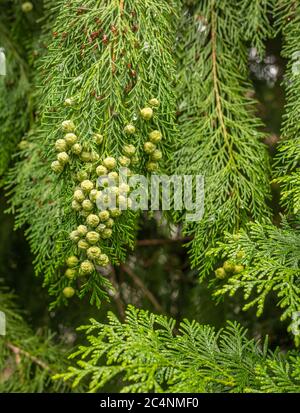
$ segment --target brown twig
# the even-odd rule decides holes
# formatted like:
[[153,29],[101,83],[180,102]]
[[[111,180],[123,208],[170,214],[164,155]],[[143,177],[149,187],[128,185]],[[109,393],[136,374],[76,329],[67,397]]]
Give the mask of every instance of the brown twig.
[[6,346],[17,356],[18,355],[22,355],[26,357],[42,368],[49,371],[49,372],[54,373],[54,372],[47,364],[40,360],[36,357],[32,355],[26,351],[20,348],[9,342],[6,342]]
[[115,270],[112,266],[110,274],[110,280],[115,290],[115,292],[112,297],[116,304],[120,318],[123,320],[125,319],[125,305],[121,297],[119,285],[116,276]]
[[156,310],[160,313],[163,313],[163,309],[162,307],[156,298],[153,294],[145,285],[141,279],[133,272],[131,268],[125,265],[122,265],[121,268],[133,281],[142,291],[144,294],[153,305]]
[[184,238],[168,239],[150,239],[138,240],[136,244],[138,246],[153,246],[169,244],[178,243],[184,243],[192,240],[192,237],[182,237]]

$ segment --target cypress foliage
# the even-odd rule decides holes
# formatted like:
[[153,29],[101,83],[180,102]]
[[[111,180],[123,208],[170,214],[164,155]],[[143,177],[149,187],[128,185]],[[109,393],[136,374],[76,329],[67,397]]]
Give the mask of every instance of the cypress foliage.
[[299,291],[299,261],[298,257],[299,247],[299,231],[294,229],[285,219],[281,228],[268,224],[252,223],[248,225],[246,230],[234,235],[228,234],[223,242],[211,252],[218,256],[223,253],[224,259],[232,263],[232,271],[228,272],[228,277],[218,289],[215,294],[220,295],[227,293],[234,295],[239,289],[243,289],[244,299],[248,301],[244,306],[244,311],[252,307],[257,307],[257,316],[262,315],[265,302],[271,293],[276,293],[276,303],[283,311],[280,320],[290,319],[289,332],[294,325],[293,316],[300,308]]
[[[289,319],[288,331],[292,331],[300,308],[299,293],[299,262],[298,258],[299,246],[298,186],[297,181],[298,146],[297,125],[294,120],[298,106],[297,85],[299,78],[296,36],[298,32],[299,14],[299,6],[288,2],[279,2],[277,7],[274,11],[276,18],[277,26],[282,29],[284,42],[282,54],[287,60],[287,70],[284,85],[286,89],[287,99],[282,127],[282,135],[274,168],[276,177],[274,181],[281,184],[281,201],[287,215],[281,217],[282,222],[279,228],[271,223],[265,225],[262,221],[249,224],[246,230],[234,235],[227,234],[224,242],[211,253],[218,257],[222,252],[224,257],[237,264],[237,268],[215,294],[220,295],[226,293],[235,294],[240,288],[243,292],[246,303],[243,310],[247,310],[253,306],[257,307],[257,317],[263,313],[264,305],[269,296],[275,294],[276,298],[276,304],[282,309],[281,320]],[[299,345],[299,336],[295,335],[296,344]]]
[[24,12],[19,1],[13,0],[1,1],[0,8],[0,32],[1,46],[6,56],[7,75],[0,80],[0,121],[1,125],[0,146],[0,176],[5,172],[10,161],[11,156],[15,150],[16,146],[33,123],[33,105],[31,93],[32,70],[32,65],[36,57],[34,49],[35,42],[41,26],[35,22],[41,12],[40,7],[35,7],[33,12],[29,14]]
[[66,368],[66,352],[60,344],[54,344],[54,335],[49,331],[35,331],[29,327],[15,302],[15,296],[6,288],[2,284],[0,292],[0,310],[5,314],[6,320],[6,335],[0,339],[0,392],[65,392],[70,391],[70,387],[61,381],[53,381],[52,376],[56,373]]
[[[58,304],[66,299],[63,294],[65,288],[75,288],[80,296],[89,294],[92,302],[99,306],[102,299],[107,299],[106,289],[111,287],[104,275],[94,269],[95,265],[107,266],[108,262],[116,264],[125,259],[127,247],[133,248],[136,228],[136,212],[128,210],[120,217],[116,217],[113,229],[101,234],[102,240],[92,244],[101,248],[101,260],[90,262],[89,278],[78,280],[78,276],[86,275],[83,271],[70,279],[61,276],[68,257],[76,255],[81,264],[87,256],[83,239],[79,245],[81,249],[69,239],[69,235],[80,225],[86,225],[87,217],[97,210],[88,197],[89,190],[84,189],[87,207],[80,206],[76,200],[76,190],[82,191],[82,182],[87,181],[96,189],[98,169],[103,160],[113,158],[121,167],[132,163],[132,173],[146,172],[149,167],[149,156],[143,149],[149,133],[154,130],[159,130],[163,137],[160,149],[166,162],[170,158],[174,137],[175,101],[172,88],[175,66],[171,53],[175,32],[169,29],[176,19],[175,9],[164,2],[87,2],[84,8],[79,1],[62,5],[54,24],[53,38],[48,45],[48,52],[41,62],[39,68],[43,75],[37,85],[43,85],[39,93],[40,123],[32,133],[29,150],[23,154],[27,157],[15,168],[10,179],[13,185],[12,210],[19,210],[19,224],[30,223],[29,238],[36,257],[36,268],[38,273],[43,273],[51,294],[57,296]],[[134,159],[125,156],[130,144],[136,153]],[[59,162],[54,159],[65,156],[67,164],[61,171]],[[64,137],[68,138],[76,140],[65,149]],[[143,111],[150,111],[151,119],[147,120]],[[28,205],[24,208],[25,194],[32,194],[27,199]],[[52,168],[58,167],[57,177],[50,167],[53,160]],[[88,225],[89,232],[95,233],[93,226]]]
[[[299,28],[300,5],[296,1],[280,0],[183,0],[87,0],[29,1],[3,0],[0,5],[0,47],[4,47],[7,61],[7,76],[0,76],[0,173],[16,228],[23,228],[33,254],[34,268],[52,298],[50,319],[69,317],[67,305],[85,333],[73,350],[69,361],[57,335],[31,329],[15,304],[15,297],[5,288],[0,289],[0,308],[7,317],[7,334],[0,342],[0,390],[6,392],[48,392],[120,390],[124,392],[231,392],[300,392],[299,331],[300,316],[299,235],[300,191],[299,187],[298,86],[300,73]],[[137,187],[124,180],[131,176],[144,175],[148,184],[153,176],[166,174],[203,175],[205,182],[204,216],[197,222],[185,222],[185,211],[137,211],[126,197]],[[286,98],[280,140],[274,162],[266,144],[268,132],[261,119],[261,108],[253,89],[259,84],[249,72],[249,47],[259,65],[265,64],[266,44],[277,36],[282,38],[282,57],[287,64],[283,79]],[[200,310],[214,299],[219,303],[225,324]],[[110,311],[106,320],[105,309],[111,308],[111,296],[122,320]],[[186,242],[189,262],[181,245]],[[149,249],[142,252],[134,250],[136,246]],[[116,194],[117,206],[109,204]],[[148,308],[138,309],[145,301]],[[206,325],[206,319],[217,326]],[[92,317],[88,325],[83,319]],[[187,321],[187,314],[196,321]]]
[[[251,39],[259,52],[263,52],[262,41],[273,32],[267,23],[261,31],[255,30],[253,26],[267,20],[268,2],[242,2],[240,9],[235,2],[225,2],[203,1],[192,12],[185,11],[180,32],[182,37],[179,47],[181,62],[179,77],[179,120],[181,139],[177,155],[178,161],[177,171],[184,174],[203,175],[205,180],[205,210],[203,219],[199,222],[185,225],[185,232],[193,237],[189,247],[192,265],[199,268],[201,279],[211,270],[214,260],[205,254],[220,238],[225,231],[235,231],[242,227],[251,219],[266,219],[271,215],[266,202],[270,197],[269,180],[269,161],[266,147],[262,143],[261,121],[255,116],[255,101],[250,97],[252,88],[248,80],[247,49],[245,40]],[[243,11],[250,8],[249,15]]]
[[[268,342],[261,343],[247,338],[247,331],[238,324],[229,322],[223,330],[216,332],[212,327],[185,320],[180,325],[178,334],[174,335],[175,320],[129,307],[126,314],[126,322],[121,324],[111,312],[109,316],[109,322],[103,325],[91,319],[91,324],[81,328],[86,331],[88,345],[79,348],[71,357],[78,359],[76,367],[70,367],[65,374],[55,377],[73,381],[73,386],[77,385],[84,379],[88,378],[89,390],[94,392],[102,388],[105,383],[120,375],[123,380],[122,392],[172,392],[176,393],[195,392],[240,392],[299,392],[299,357],[295,354],[282,354],[268,351]],[[106,364],[102,364],[103,356]]]
[[299,44],[297,40],[299,33],[300,8],[298,3],[283,2],[279,2],[276,11],[278,25],[282,30],[284,42],[282,52],[283,57],[288,60],[284,85],[286,92],[286,99],[285,112],[282,125],[281,136],[281,142],[278,148],[278,153],[276,165],[276,177],[275,182],[280,183],[282,190],[282,203],[288,213],[297,214],[299,211],[300,200],[298,179],[299,175],[298,167],[299,163],[299,151],[298,147],[299,139],[298,135],[299,127],[296,120],[296,114],[299,109],[298,91],[300,75],[299,66],[300,68],[299,57]]

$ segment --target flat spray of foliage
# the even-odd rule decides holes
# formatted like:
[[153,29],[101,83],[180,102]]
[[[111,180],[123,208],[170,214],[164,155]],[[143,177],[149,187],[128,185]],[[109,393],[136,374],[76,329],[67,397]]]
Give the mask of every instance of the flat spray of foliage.
[[177,335],[174,331],[176,321],[163,316],[155,315],[129,306],[126,315],[126,322],[122,323],[110,312],[108,324],[101,324],[92,319],[89,326],[81,327],[87,333],[88,345],[80,347],[71,357],[77,359],[77,367],[70,367],[68,372],[55,377],[72,380],[75,387],[82,381],[88,380],[90,392],[94,392],[100,389],[109,381],[120,375],[124,382],[123,392],[213,392],[300,392],[300,361],[297,353],[281,354],[277,351],[269,352],[267,341],[261,343],[247,338],[247,331],[236,323],[229,322],[225,328],[217,332],[212,327],[185,320],[179,324]]
[[[99,167],[107,157],[129,167],[133,173],[170,172],[181,174],[203,174],[205,178],[205,215],[199,223],[183,224],[183,232],[192,238],[188,247],[192,265],[199,273],[201,280],[212,275],[215,296],[224,297],[242,290],[245,310],[256,306],[258,317],[262,314],[266,300],[271,296],[282,310],[281,319],[289,322],[289,331],[293,332],[294,315],[300,310],[299,235],[299,92],[300,72],[299,29],[300,7],[297,1],[276,0],[205,0],[201,1],[125,0],[52,1],[47,0],[39,41],[33,46],[33,36],[18,42],[21,33],[30,23],[30,17],[18,11],[0,17],[0,34],[6,48],[9,65],[9,76],[0,82],[0,173],[6,168],[16,143],[26,134],[14,166],[5,178],[17,228],[27,224],[26,233],[35,257],[36,272],[42,275],[56,306],[67,302],[65,291],[81,298],[87,295],[91,302],[99,306],[110,288],[106,269],[125,260],[128,248],[134,247],[138,225],[138,213],[128,210],[117,217],[106,238],[96,242],[110,265],[94,267],[85,277],[76,267],[85,257],[84,249],[70,239],[70,233],[87,221],[87,212],[77,205],[74,192],[96,182]],[[232,322],[220,331],[194,322],[182,321],[177,329],[174,320],[129,307],[126,321],[122,324],[111,312],[106,325],[93,320],[87,328],[88,343],[73,354],[78,363],[57,377],[72,381],[75,388],[80,382],[88,383],[90,391],[98,391],[117,378],[123,391],[190,392],[300,392],[299,351],[269,351],[267,341],[248,340],[244,327]],[[271,172],[268,151],[262,141],[264,127],[256,114],[256,103],[248,71],[247,55],[249,46],[255,47],[258,55],[263,56],[265,42],[274,35],[274,26],[283,36],[283,57],[288,60],[284,83],[287,97],[281,140],[275,166],[275,181],[282,186],[282,205],[287,215],[279,227],[272,223],[269,205]],[[21,389],[15,379],[21,371],[21,388],[40,392],[53,386],[47,366],[54,362],[52,345],[40,341],[6,305],[7,295],[2,301],[16,332],[1,344],[5,356],[0,386],[11,391]],[[151,145],[145,145],[152,130],[158,130],[163,138],[157,147],[161,162],[152,164]],[[74,133],[77,147],[65,147],[66,132]],[[68,276],[64,275],[66,259],[71,256],[73,261]],[[131,159],[123,156],[132,144],[136,153]],[[47,355],[38,363],[41,346]],[[17,7],[17,3],[6,0],[6,6]],[[182,223],[182,215],[175,213],[176,222]],[[87,199],[91,214],[96,207]],[[38,63],[31,54],[33,50],[37,51]],[[222,265],[213,276],[217,262]],[[28,78],[35,89],[31,93]]]
[[[71,281],[63,276],[66,257],[81,254],[76,245],[69,239],[69,235],[77,226],[86,222],[86,216],[72,209],[72,195],[83,180],[82,176],[96,184],[97,177],[96,168],[106,156],[118,159],[124,155],[124,145],[135,145],[137,159],[132,168],[134,172],[147,173],[146,167],[149,156],[142,150],[148,134],[153,130],[159,129],[163,137],[160,147],[166,166],[170,158],[175,135],[175,101],[172,82],[175,71],[175,63],[171,53],[174,42],[175,32],[170,30],[176,19],[175,10],[172,5],[162,1],[130,2],[88,1],[83,8],[80,1],[62,4],[53,27],[52,39],[48,41],[48,53],[41,61],[38,69],[41,73],[38,83],[40,122],[32,132],[29,141],[29,148],[24,151],[23,158],[11,174],[10,179],[13,185],[12,211],[17,212],[18,226],[28,222],[30,226],[28,233],[32,249],[36,256],[36,270],[43,275],[52,295],[58,296],[58,303],[66,299],[61,292],[67,286],[75,288],[80,296],[90,295],[92,303],[99,305],[103,298],[107,299],[107,289],[111,287],[105,275],[95,270],[87,280],[76,277]],[[126,249],[135,245],[136,213],[128,210],[115,220],[111,238],[98,244],[113,265],[126,259]],[[70,154],[70,161],[63,171],[56,175],[51,169],[51,162],[56,160],[55,142],[65,136],[61,124],[68,119],[75,124],[74,131],[82,148],[81,155]],[[159,103],[151,120],[145,121],[139,112],[154,97]],[[137,130],[132,134],[126,134],[124,128],[130,124]],[[102,141],[98,144],[94,141],[95,134],[101,135]]]
[[[265,201],[270,197],[269,180],[269,162],[266,146],[262,143],[261,122],[255,115],[255,102],[252,97],[253,86],[249,82],[247,58],[248,49],[246,40],[251,39],[251,44],[257,47],[258,53],[263,54],[263,39],[273,34],[266,16],[271,2],[240,2],[240,7],[233,1],[202,1],[198,7],[185,10],[182,22],[178,51],[180,61],[179,74],[179,120],[181,139],[177,155],[178,163],[177,172],[184,174],[203,175],[205,180],[205,210],[203,219],[199,222],[185,225],[185,231],[194,237],[189,246],[192,265],[199,268],[201,279],[210,272],[214,261],[212,256],[204,255],[222,236],[225,231],[233,232],[244,226],[251,219],[266,219],[271,215]],[[264,29],[258,31],[257,26]]]
[[[257,315],[261,316],[266,301],[271,294],[276,297],[276,303],[282,310],[281,320],[289,319],[289,332],[293,328],[295,317],[300,309],[300,278],[299,255],[300,249],[299,226],[299,174],[297,170],[299,166],[299,140],[298,135],[299,129],[296,114],[299,110],[298,86],[299,82],[299,44],[298,40],[299,33],[300,8],[298,2],[279,2],[278,7],[274,10],[277,26],[283,31],[283,45],[282,56],[288,59],[287,68],[284,85],[287,95],[287,99],[282,127],[282,136],[275,165],[276,182],[282,184],[281,201],[288,215],[282,218],[282,223],[280,227],[262,221],[248,224],[246,229],[237,234],[226,234],[225,241],[210,253],[216,257],[224,257],[241,266],[242,271],[233,274],[218,288],[216,295],[220,296],[228,292],[231,296],[239,290],[243,291],[245,301],[244,310],[257,306]],[[295,335],[295,340],[299,345],[299,336]]]
[[33,46],[38,36],[40,27],[36,21],[40,14],[40,7],[36,7],[33,13],[29,15],[24,15],[20,6],[20,2],[16,0],[1,1],[0,8],[0,47],[3,48],[6,58],[6,63],[7,71],[6,76],[0,76],[0,122],[1,126],[0,141],[0,175],[2,176],[6,170],[17,145],[27,131],[33,125],[33,106],[31,92],[32,65],[36,57],[33,51]]

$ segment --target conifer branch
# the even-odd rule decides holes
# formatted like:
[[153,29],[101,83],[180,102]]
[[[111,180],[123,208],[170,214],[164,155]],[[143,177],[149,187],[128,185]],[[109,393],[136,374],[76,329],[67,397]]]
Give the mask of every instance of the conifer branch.
[[[70,391],[69,386],[61,381],[53,382],[51,378],[52,375],[61,371],[66,367],[65,355],[67,351],[59,344],[54,344],[53,335],[47,331],[42,334],[37,334],[28,326],[23,317],[23,315],[15,304],[15,296],[2,286],[0,290],[0,310],[5,314],[6,320],[6,335],[0,341],[0,351],[1,355],[0,362],[0,392],[39,392]],[[14,365],[11,364],[12,357],[12,353],[15,357]]]
[[223,117],[223,111],[221,103],[221,99],[219,91],[218,79],[217,70],[217,54],[216,47],[217,49],[216,34],[217,29],[216,24],[215,2],[212,0],[211,20],[211,36],[212,52],[211,50],[212,56],[212,70],[213,84],[216,102],[216,109],[218,114],[218,118],[223,132],[223,137],[229,152],[229,157],[231,161],[232,159],[231,146],[228,139],[227,131]]
[[[260,131],[262,127],[260,120],[254,116],[255,101],[247,97],[247,92],[251,87],[248,81],[247,50],[245,35],[241,27],[247,25],[247,33],[255,31],[250,16],[241,15],[234,2],[228,2],[225,8],[220,2],[206,1],[194,7],[192,15],[187,11],[184,15],[178,43],[178,56],[180,62],[178,80],[178,107],[181,138],[178,145],[176,173],[204,176],[205,192],[204,215],[198,223],[184,223],[184,234],[194,237],[188,245],[192,266],[198,268],[202,279],[210,273],[214,265],[214,257],[205,255],[208,251],[221,238],[224,231],[235,231],[244,226],[249,220],[258,218],[267,220],[270,215],[266,202],[270,196],[269,179],[269,161],[266,147],[261,142],[263,135]],[[267,20],[269,2],[255,2],[257,20]],[[267,37],[266,31],[257,34],[257,43],[261,35]],[[244,8],[248,1],[241,1],[240,6]],[[184,216],[177,214],[178,219],[184,220]]]
[[19,355],[19,354],[23,355],[45,370],[49,371],[52,374],[54,374],[53,370],[45,363],[29,353],[30,352],[26,351],[19,347],[9,342],[6,342],[5,344],[14,354]]
[[186,243],[192,240],[192,238],[190,237],[182,237],[180,238],[155,239],[149,239],[137,240],[136,245],[139,246],[155,246],[171,244],[176,243]]
[[[128,144],[135,152],[135,163],[132,157],[132,173],[148,174],[148,165],[158,167],[158,163],[149,162],[149,155],[143,151],[144,144],[150,131],[159,129],[163,138],[158,152],[163,155],[166,161],[170,159],[175,139],[175,102],[172,80],[175,76],[175,63],[171,54],[176,30],[170,30],[176,18],[174,5],[160,0],[148,2],[107,2],[90,0],[86,4],[86,9],[77,13],[81,5],[78,0],[60,8],[52,30],[54,35],[49,43],[48,54],[40,62],[41,78],[37,80],[40,87],[40,104],[41,122],[32,133],[30,147],[23,154],[28,160],[21,160],[9,177],[13,197],[11,210],[20,211],[17,224],[29,223],[29,237],[32,249],[36,256],[36,271],[44,275],[46,284],[55,298],[53,306],[66,302],[64,292],[72,294],[76,291],[79,297],[90,295],[90,302],[98,306],[108,298],[109,279],[94,270],[87,280],[81,278],[81,264],[85,265],[84,252],[68,238],[80,225],[86,225],[88,213],[75,200],[75,192],[86,179],[97,189],[97,168],[107,158],[119,163],[119,159],[131,163],[131,158],[123,156]],[[101,248],[102,265],[112,264],[117,265],[126,259],[126,249],[134,247],[138,213],[130,210],[122,212],[121,217],[113,217],[113,229],[105,228],[105,238],[101,235],[97,248]],[[72,122],[81,154],[75,155],[69,151],[66,158],[65,151],[60,156],[68,161],[62,172],[54,145],[59,145],[65,136],[61,126],[66,119]],[[73,280],[61,276],[66,270],[66,258],[75,256],[80,260]],[[150,119],[146,121],[140,111],[155,97],[153,107],[148,107],[151,113]],[[24,203],[24,193],[33,193],[33,200],[29,201],[26,209]],[[51,170],[51,160],[58,169],[57,177]],[[31,175],[39,177],[39,184],[35,185],[31,179]],[[37,207],[40,213],[34,216],[33,211]],[[63,26],[72,27],[67,34]],[[91,216],[97,212],[94,204]],[[96,264],[90,262],[87,270]],[[51,220],[51,227],[45,224]],[[86,177],[78,179],[78,174]]]
[[283,45],[282,56],[288,60],[285,85],[286,93],[286,99],[285,112],[281,132],[281,141],[279,145],[275,166],[275,182],[278,182],[282,187],[281,201],[287,212],[297,214],[300,210],[299,162],[300,161],[299,142],[299,126],[296,120],[300,108],[299,101],[299,86],[300,82],[299,73],[300,62],[299,57],[299,40],[300,32],[299,28],[300,16],[300,6],[298,2],[283,1],[278,3],[275,15],[278,27],[282,29],[283,39]]
[[122,392],[186,392],[190,393],[217,392],[239,393],[260,392],[299,392],[299,358],[291,353],[285,354],[268,351],[267,339],[264,343],[247,339],[247,331],[236,323],[227,322],[227,327],[217,332],[211,327],[184,320],[180,325],[178,334],[174,334],[175,321],[166,317],[152,314],[129,306],[126,312],[126,321],[122,324],[110,312],[108,324],[102,324],[92,319],[90,325],[80,328],[85,330],[89,345],[80,347],[72,356],[78,364],[69,368],[67,372],[55,378],[73,381],[74,387],[83,380],[88,380],[90,393],[98,391],[109,382],[117,379],[122,380]]
[[[281,320],[291,319],[288,330],[292,331],[294,317],[300,310],[300,279],[299,258],[300,244],[299,231],[295,229],[284,219],[281,229],[269,224],[249,223],[244,231],[233,235],[227,234],[223,243],[219,243],[218,247],[210,252],[218,257],[223,256],[223,260],[232,264],[232,268],[228,269],[223,281],[215,294],[219,296],[227,293],[232,296],[239,290],[243,291],[246,302],[243,308],[247,310],[253,307],[257,307],[257,316],[262,315],[266,299],[272,293],[277,297],[277,304],[282,310]],[[296,342],[298,342],[298,336],[294,336]]]

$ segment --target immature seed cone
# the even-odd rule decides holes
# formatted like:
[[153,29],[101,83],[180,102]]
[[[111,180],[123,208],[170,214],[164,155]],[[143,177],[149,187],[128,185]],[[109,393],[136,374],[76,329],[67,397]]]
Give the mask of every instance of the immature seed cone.
[[160,142],[162,139],[162,135],[160,131],[159,130],[156,130],[152,131],[149,135],[149,139],[151,142],[155,144]]
[[101,255],[101,249],[99,247],[93,246],[94,247],[90,247],[87,251],[87,255],[89,259],[94,260],[99,259],[99,258]]
[[125,145],[123,148],[123,153],[128,156],[130,157],[134,155],[136,151],[136,149],[134,145],[130,144],[129,145]]
[[67,150],[67,144],[65,140],[63,139],[58,139],[55,143],[55,149],[59,152],[63,152]]
[[99,224],[96,229],[97,232],[101,234],[106,228],[106,225],[104,224]]
[[158,107],[160,103],[158,99],[157,98],[153,98],[149,100],[149,103],[151,106]]
[[110,217],[110,213],[106,210],[102,211],[100,211],[98,215],[101,222],[103,222],[107,221]]
[[149,154],[153,153],[154,152],[156,148],[155,144],[151,143],[153,142],[148,141],[144,143],[144,151]]
[[66,263],[69,268],[72,268],[77,266],[79,262],[78,258],[75,256],[71,256],[67,258]]
[[123,183],[120,184],[119,189],[119,193],[126,193],[130,192],[130,186],[127,184],[123,182]]
[[77,141],[78,140],[77,136],[73,133],[67,133],[64,138],[68,146],[70,146],[74,145]]
[[88,230],[86,226],[84,225],[79,225],[77,228],[77,233],[82,237],[83,237],[87,234]]
[[63,171],[64,167],[59,161],[53,161],[51,164],[51,169],[56,173],[61,173]]
[[110,214],[112,218],[116,218],[120,216],[122,213],[123,212],[119,209],[117,208],[114,208],[110,209]]
[[91,154],[91,161],[94,162],[98,161],[100,158],[99,154],[97,152],[93,151]]
[[102,232],[101,234],[101,238],[106,239],[110,238],[112,235],[112,230],[109,228],[105,228]]
[[119,187],[115,186],[110,187],[108,189],[110,197],[111,196],[115,196],[119,195],[120,192]]
[[79,210],[80,212],[82,208],[80,203],[75,200],[73,200],[72,203],[72,209],[79,212]]
[[65,272],[65,276],[69,279],[74,279],[76,275],[76,270],[71,268],[68,268]]
[[95,244],[99,241],[100,237],[100,235],[95,231],[91,231],[89,232],[88,232],[86,236],[86,240],[87,240],[89,244]]
[[120,207],[125,208],[127,207],[127,200],[125,196],[121,195],[119,195],[117,199],[117,202]]
[[26,139],[23,139],[19,142],[18,147],[21,150],[25,150],[27,147],[28,149],[29,143]]
[[146,164],[146,168],[149,172],[153,172],[157,171],[158,167],[158,164],[155,162],[149,162]]
[[146,120],[150,120],[153,116],[153,109],[150,107],[146,107],[142,109],[141,109],[140,113],[142,118]]
[[108,157],[103,160],[103,164],[106,168],[110,170],[115,168],[117,163],[115,159],[116,158],[110,157]]
[[125,166],[125,167],[130,165],[131,161],[128,157],[124,156],[122,156],[118,158],[119,162],[121,166]]
[[226,272],[224,268],[222,267],[221,267],[215,270],[215,276],[220,279],[224,279],[226,276]]
[[97,176],[103,176],[107,175],[108,171],[106,167],[102,165],[101,165],[96,168],[96,172]]
[[62,122],[62,129],[67,132],[73,132],[75,129],[75,125],[73,121],[71,120],[66,120]]
[[83,170],[82,170],[78,172],[76,176],[78,181],[81,182],[87,179],[88,179],[88,175],[87,171]]
[[99,145],[103,142],[103,135],[99,134],[94,134],[93,139],[96,144]]
[[107,255],[105,254],[101,254],[98,260],[97,259],[97,264],[101,266],[107,266],[109,263],[109,259]]
[[114,171],[109,173],[108,174],[108,179],[112,181],[117,181],[119,177],[118,173]]
[[235,265],[231,262],[229,261],[225,261],[223,265],[224,270],[228,273],[233,272],[234,270]]
[[136,129],[134,125],[130,124],[129,124],[125,126],[124,131],[126,134],[130,134],[130,135],[135,133]]
[[91,153],[86,151],[82,151],[80,155],[80,159],[84,162],[90,162],[91,160]]
[[28,13],[32,11],[33,9],[33,4],[30,2],[29,1],[22,3],[22,7],[21,5],[22,10],[24,13]]
[[111,218],[109,218],[105,223],[106,227],[108,228],[112,228],[114,224],[114,220]]
[[78,202],[83,202],[83,201],[85,198],[85,196],[82,190],[80,189],[77,190],[76,189],[73,195],[73,199]]
[[77,243],[79,249],[83,250],[87,250],[89,248],[89,244],[86,240],[82,239],[78,241],[78,245]]
[[236,274],[240,273],[244,270],[244,266],[240,264],[238,264],[234,266],[234,268],[233,273]]
[[83,191],[87,193],[89,193],[94,187],[94,185],[92,181],[88,180],[85,180],[81,182],[80,186]]
[[77,143],[76,142],[73,146],[72,144],[71,151],[72,153],[76,155],[80,155],[83,149],[81,144]]
[[73,231],[69,234],[69,238],[74,242],[78,242],[80,239],[80,235],[76,229],[75,231]]
[[245,257],[245,251],[241,250],[237,252],[236,255],[237,259],[241,259]]
[[59,154],[58,152],[57,158],[58,162],[62,164],[63,165],[67,164],[69,161],[69,155],[65,152],[60,152]]
[[111,197],[107,194],[102,194],[101,197],[102,207],[108,207],[111,203]]
[[94,228],[97,227],[100,221],[98,216],[94,214],[91,214],[87,216],[87,220],[86,221],[89,226]]
[[162,159],[162,153],[161,151],[156,149],[151,155],[151,159],[154,161],[158,161]]
[[124,177],[129,177],[133,175],[132,171],[129,169],[131,168],[125,167],[122,168],[122,174],[120,174]]
[[80,266],[80,273],[83,275],[87,275],[92,273],[95,269],[95,268],[92,262],[88,260],[86,260],[82,262]]
[[82,206],[83,210],[88,212],[93,210],[94,206],[94,204],[89,199],[85,199],[82,203]]
[[70,287],[65,287],[63,290],[63,294],[64,294],[66,298],[71,298],[75,293],[75,292],[74,288]]
[[96,201],[99,191],[96,189],[92,189],[89,194],[89,199],[94,202]]
[[140,162],[140,160],[138,156],[133,156],[131,159],[131,164],[134,165],[138,165]]

